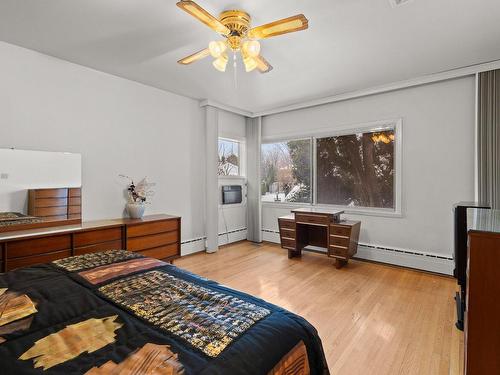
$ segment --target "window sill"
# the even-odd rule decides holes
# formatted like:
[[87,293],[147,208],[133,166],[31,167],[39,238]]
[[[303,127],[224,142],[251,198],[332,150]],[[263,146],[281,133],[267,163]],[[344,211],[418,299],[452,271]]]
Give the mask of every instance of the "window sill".
[[356,208],[345,207],[332,205],[314,205],[305,203],[279,202],[261,202],[263,207],[275,208],[288,209],[292,209],[300,207],[310,207],[330,209],[334,209],[343,210],[345,214],[350,215],[371,216],[382,217],[399,218],[403,218],[404,216],[401,211],[382,209]]
[[246,177],[244,176],[237,176],[233,175],[227,176],[223,176],[219,175],[218,178],[219,180],[223,179],[236,180],[246,180]]

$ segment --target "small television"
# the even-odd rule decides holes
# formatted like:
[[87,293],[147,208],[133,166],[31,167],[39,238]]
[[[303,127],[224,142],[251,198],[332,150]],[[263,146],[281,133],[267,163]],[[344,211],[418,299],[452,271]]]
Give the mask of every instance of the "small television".
[[242,186],[240,185],[224,185],[226,186],[222,186],[222,202],[224,205],[231,204],[238,204],[242,203]]

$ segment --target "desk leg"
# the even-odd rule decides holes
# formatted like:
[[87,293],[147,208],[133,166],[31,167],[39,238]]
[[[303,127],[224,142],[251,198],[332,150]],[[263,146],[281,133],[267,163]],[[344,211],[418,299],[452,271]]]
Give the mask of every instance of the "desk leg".
[[298,249],[292,250],[288,249],[288,258],[290,259],[296,257],[301,257],[301,250],[296,250]]
[[344,260],[336,258],[335,261],[335,265],[336,269],[340,269],[347,264],[347,260]]

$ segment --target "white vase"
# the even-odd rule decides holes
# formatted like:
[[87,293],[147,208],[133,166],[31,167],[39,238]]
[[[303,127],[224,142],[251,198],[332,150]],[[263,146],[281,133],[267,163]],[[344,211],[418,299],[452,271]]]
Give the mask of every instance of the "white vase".
[[126,207],[130,218],[139,219],[143,217],[146,208],[144,203],[127,203]]

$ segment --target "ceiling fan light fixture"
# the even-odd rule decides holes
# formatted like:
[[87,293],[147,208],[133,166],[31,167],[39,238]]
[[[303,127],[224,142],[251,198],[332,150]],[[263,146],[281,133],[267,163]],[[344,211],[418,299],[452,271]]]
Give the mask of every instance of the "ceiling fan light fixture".
[[256,57],[260,54],[261,46],[260,48],[260,43],[257,41],[245,41],[243,44],[242,48],[245,55],[252,57]]
[[194,2],[187,0],[182,0],[177,3],[177,6],[193,16],[212,29],[218,33],[226,36],[230,34],[230,30],[214,17],[204,9]]
[[225,53],[213,61],[213,65],[217,70],[221,72],[225,72],[228,61],[227,53],[226,55]]
[[211,41],[209,44],[209,49],[210,53],[213,57],[217,59],[223,55],[227,48],[225,42],[221,41]]
[[246,72],[250,72],[257,68],[257,63],[253,57],[248,56],[248,57],[243,58],[243,60],[245,67]]
[[[257,70],[261,73],[269,73],[273,68],[261,54],[261,46],[258,40],[308,29],[308,19],[302,14],[300,14],[251,28],[251,16],[246,12],[239,9],[225,10],[216,18],[192,0],[181,0],[177,2],[177,6],[224,37],[223,41],[211,41],[208,47],[178,61],[179,64],[187,65],[211,55],[215,59],[212,64],[218,71],[225,72],[228,62],[227,50],[233,52],[233,63],[236,73],[237,63],[237,54],[240,53],[247,72]],[[391,0],[395,1],[413,1],[411,0]]]

